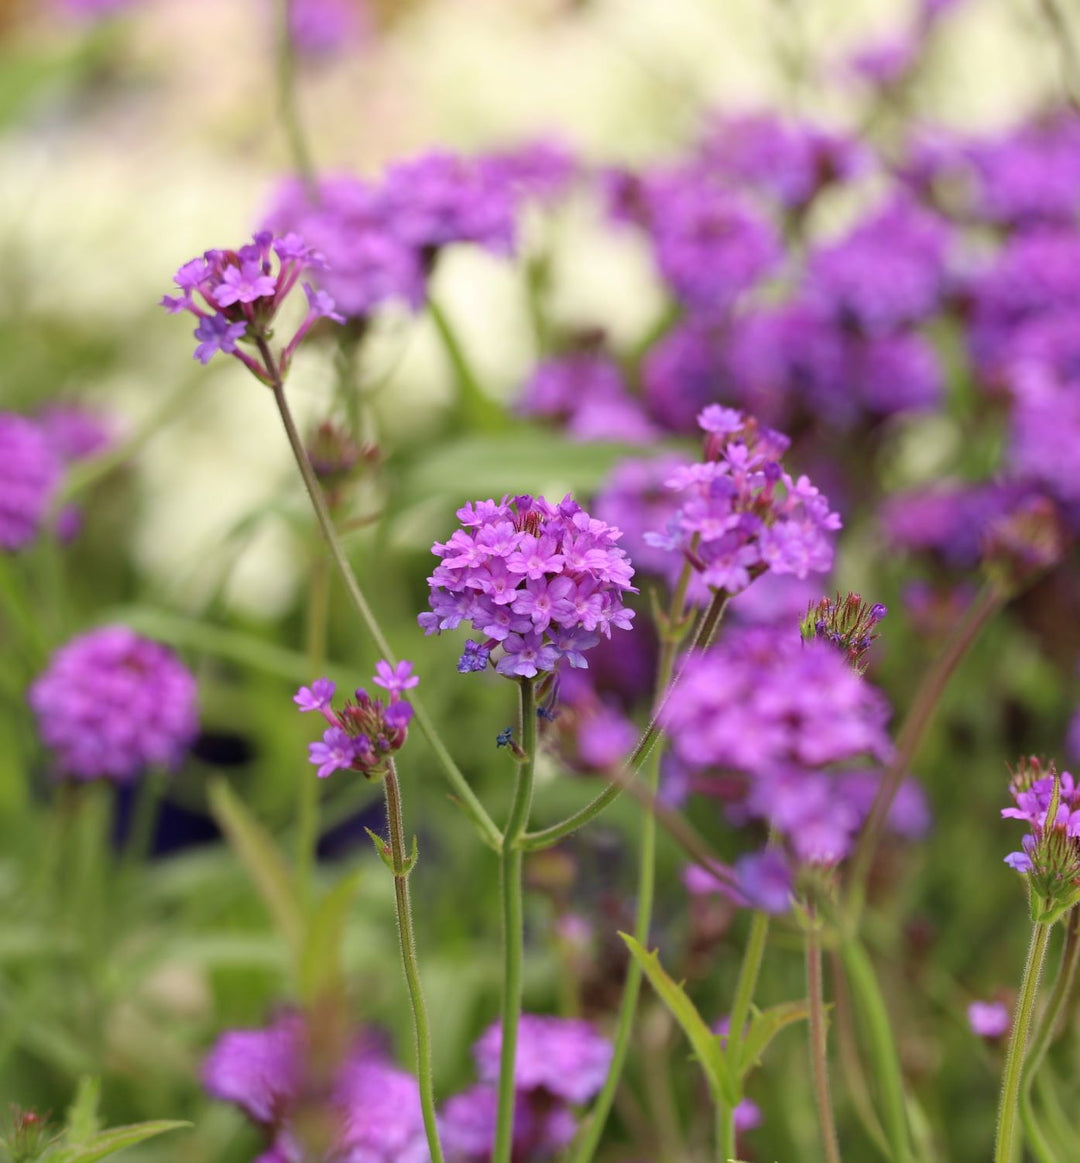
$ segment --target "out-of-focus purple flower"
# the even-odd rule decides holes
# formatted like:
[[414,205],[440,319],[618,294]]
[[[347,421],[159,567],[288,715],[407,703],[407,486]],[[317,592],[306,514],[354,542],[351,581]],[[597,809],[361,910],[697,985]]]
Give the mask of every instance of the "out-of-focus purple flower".
[[73,638],[54,654],[46,671],[33,682],[28,698],[37,718],[40,737],[52,756],[58,777],[88,780],[100,778],[129,783],[150,766],[176,768],[198,732],[195,679],[169,649],[122,626],[107,626]]
[[977,1000],[969,1004],[967,1008],[968,1023],[973,1033],[981,1037],[992,1039],[1000,1038],[1008,1031],[1010,1023],[1010,1015],[1006,1006],[1000,1002],[988,1002]]
[[[325,260],[294,232],[276,238],[271,231],[261,231],[254,236],[252,242],[235,250],[210,250],[184,264],[173,277],[180,295],[162,297],[161,304],[169,313],[190,312],[198,321],[194,336],[200,340],[194,356],[204,364],[218,352],[234,355],[263,382],[271,383],[272,373],[261,361],[238,346],[244,341],[267,342],[276,314],[305,271],[325,268]],[[309,312],[278,357],[279,370],[283,375],[297,346],[320,317],[334,317],[333,301],[308,291]]]
[[569,434],[579,439],[600,439],[644,442],[654,438],[656,433],[640,406],[628,392],[621,372],[612,358],[594,350],[581,350],[548,359],[539,364],[525,383],[517,407],[522,414],[554,419],[565,425]]
[[514,148],[488,153],[479,159],[481,166],[497,184],[504,185],[518,201],[531,200],[547,204],[555,201],[567,192],[582,172],[582,164],[575,154],[566,146],[552,139],[540,139]]
[[750,114],[717,117],[710,124],[699,146],[701,155],[708,168],[728,179],[769,196],[787,210],[804,210],[826,186],[857,176],[868,164],[868,154],[856,141],[838,132],[831,132],[807,121],[783,119],[770,111]]
[[347,46],[363,39],[369,29],[370,21],[366,0],[292,0],[289,7],[290,33],[294,47],[301,56],[313,58],[331,56],[342,52]]
[[326,678],[317,679],[310,688],[301,687],[293,699],[301,711],[319,711],[329,724],[321,740],[309,744],[309,761],[318,768],[317,775],[324,779],[338,770],[356,770],[370,778],[382,774],[387,759],[404,745],[413,709],[401,694],[419,684],[419,678],[412,675],[412,664],[404,660],[393,666],[381,659],[376,665],[377,675],[372,681],[389,692],[389,703],[371,698],[363,688],[355,690],[355,700],[347,700],[339,712],[332,710],[330,704],[336,686]]
[[791,907],[793,881],[791,869],[782,852],[773,847],[759,852],[746,854],[738,858],[732,868],[724,866],[703,867],[699,865],[688,866],[683,872],[683,882],[688,891],[694,895],[721,894],[741,907],[757,909],[774,914],[785,914]]
[[630,754],[638,738],[638,729],[625,716],[610,706],[601,705],[594,714],[585,716],[578,725],[576,738],[577,746],[577,758],[586,769],[599,772],[611,770]]
[[[522,1014],[519,1025],[514,1076],[515,1089],[520,1092],[542,1091],[573,1104],[585,1104],[599,1092],[606,1078],[613,1052],[611,1043],[596,1032],[588,1022],[542,1015]],[[482,1082],[493,1083],[498,1079],[502,1036],[501,1025],[495,1022],[473,1046],[478,1075]]]
[[0,412],[0,549],[11,551],[20,549],[34,540],[47,518],[49,509],[62,475],[61,455],[42,425],[15,413]]
[[699,165],[639,175],[608,175],[608,187],[611,215],[616,221],[633,222],[645,229],[651,241],[658,270],[676,297],[686,305],[700,311],[723,312],[776,267],[781,256],[780,240],[770,222]]
[[936,310],[946,289],[946,264],[951,232],[940,217],[906,199],[897,198],[863,221],[840,240],[818,247],[808,260],[806,294],[810,302],[831,314],[835,319],[867,336],[882,336],[923,321]]
[[616,628],[628,628],[634,613],[622,604],[634,573],[626,554],[617,545],[621,531],[586,514],[568,494],[556,507],[541,497],[523,496],[471,503],[456,512],[463,526],[447,542],[434,544],[433,553],[442,560],[429,579],[431,612],[419,615],[418,621],[428,634],[454,628],[466,620],[486,639],[481,644],[491,655],[501,646],[496,668],[500,674],[530,678],[553,670],[562,659],[572,666],[586,666],[582,653]]
[[829,509],[827,500],[804,475],[795,480],[779,462],[788,445],[788,439],[738,412],[714,405],[702,411],[698,421],[706,434],[704,462],[676,468],[666,482],[680,505],[663,530],[647,533],[646,538],[653,546],[666,549],[691,562],[709,588],[736,595],[767,570],[801,577],[831,569],[833,554],[831,536],[840,526],[840,517]]
[[708,653],[690,657],[663,715],[675,755],[695,773],[694,786],[705,793],[714,790],[710,772],[742,773],[747,782],[743,811],[766,820],[788,839],[800,860],[831,864],[844,857],[862,817],[831,770],[870,757],[885,762],[893,753],[886,726],[890,711],[883,696],[849,667],[843,657],[825,642],[802,643],[798,635],[767,628],[750,628],[729,635]]
[[202,1085],[212,1097],[238,1105],[254,1122],[273,1128],[281,1123],[298,1095],[303,1077],[307,1038],[304,1022],[297,1014],[286,1014],[267,1028],[229,1030],[220,1037],[202,1064]]
[[[448,1163],[488,1163],[492,1155],[497,1119],[497,1092],[493,1085],[481,1084],[447,1100],[440,1115],[440,1132]],[[514,1103],[513,1158],[543,1163],[570,1142],[577,1128],[577,1119],[563,1103],[552,1104],[550,1098],[518,1094]]]
[[102,417],[81,405],[66,403],[45,406],[36,416],[36,420],[43,428],[49,441],[65,462],[77,461],[97,454],[107,449],[112,442],[112,433],[109,426]]
[[331,1157],[373,1163],[429,1163],[430,1157],[423,1121],[418,1083],[414,1076],[372,1055],[359,1055],[346,1062],[339,1076],[335,1092],[335,1104],[341,1115],[340,1145]]
[[734,1128],[737,1133],[742,1134],[757,1128],[763,1124],[763,1115],[757,1104],[749,1098],[743,1098],[735,1107],[732,1112]]

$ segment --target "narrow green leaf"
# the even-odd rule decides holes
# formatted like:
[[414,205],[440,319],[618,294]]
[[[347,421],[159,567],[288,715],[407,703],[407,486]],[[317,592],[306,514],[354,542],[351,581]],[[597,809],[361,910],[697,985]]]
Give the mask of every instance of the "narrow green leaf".
[[761,1056],[768,1045],[777,1034],[787,1026],[799,1021],[807,1019],[809,1015],[809,1002],[803,999],[798,1001],[782,1003],[770,1007],[762,1011],[755,1011],[751,1018],[743,1044],[740,1059],[743,1079],[752,1067],[759,1063]]
[[293,875],[269,833],[249,812],[224,781],[218,780],[211,784],[209,798],[212,814],[247,870],[281,934],[296,953],[300,953],[304,936],[303,910]]
[[648,952],[630,935],[620,932],[621,937],[651,983],[688,1038],[705,1073],[715,1100],[728,1106],[736,1105],[740,1097],[720,1048],[719,1040],[702,1018],[684,989],[669,976],[660,964],[657,950]]
[[356,873],[342,879],[323,896],[309,922],[300,957],[299,972],[301,996],[309,1003],[322,995],[340,988],[343,984],[342,948],[349,910],[355,897],[361,874]]
[[88,1141],[76,1146],[61,1148],[59,1152],[49,1158],[59,1163],[91,1163],[106,1158],[132,1146],[172,1130],[192,1126],[188,1121],[158,1120],[113,1128],[100,1132]]

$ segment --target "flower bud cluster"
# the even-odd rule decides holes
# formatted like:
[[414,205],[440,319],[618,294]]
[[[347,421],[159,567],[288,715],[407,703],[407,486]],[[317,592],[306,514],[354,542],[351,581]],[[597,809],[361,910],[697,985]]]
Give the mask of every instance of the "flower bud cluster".
[[699,424],[706,434],[703,462],[676,468],[665,483],[678,497],[680,506],[662,533],[646,533],[649,544],[683,554],[701,574],[706,585],[734,596],[767,570],[804,578],[811,572],[828,572],[834,559],[831,535],[842,526],[838,514],[830,511],[827,498],[804,476],[795,479],[779,464],[789,439],[740,412],[712,404],[699,414]]
[[838,648],[845,656],[850,666],[860,674],[867,668],[866,655],[873,641],[880,636],[872,630],[887,615],[887,608],[881,604],[867,605],[857,593],[850,592],[843,599],[838,591],[833,599],[822,597],[817,603],[811,603],[799,628],[804,642],[821,639]]
[[[255,234],[251,243],[234,250],[212,249],[182,265],[173,278],[181,294],[162,297],[161,304],[171,315],[187,310],[200,320],[194,334],[199,341],[193,356],[205,365],[218,352],[237,356],[262,382],[271,382],[274,374],[262,361],[239,348],[237,344],[265,342],[279,309],[305,270],[324,270],[326,262],[294,232],[277,238],[269,230]],[[343,322],[328,294],[304,282],[303,287],[309,306],[304,320],[279,357],[278,373],[283,375],[297,346],[318,319],[324,317]]]
[[1048,923],[1056,920],[1080,902],[1080,790],[1070,772],[1058,772],[1053,762],[1045,763],[1035,756],[1021,761],[1012,775],[1009,789],[1016,807],[1002,809],[1001,817],[1024,820],[1032,830],[1022,839],[1022,850],[1005,856],[1005,864],[1027,876],[1033,921]]
[[485,670],[496,648],[502,648],[495,670],[506,676],[531,678],[554,670],[563,659],[572,667],[587,667],[584,651],[598,644],[600,634],[610,637],[612,627],[629,629],[634,613],[622,603],[625,592],[636,592],[631,583],[634,571],[625,552],[616,545],[622,531],[590,516],[568,494],[556,507],[542,497],[522,496],[470,503],[456,512],[463,526],[447,542],[434,544],[432,552],[442,560],[429,579],[431,612],[419,614],[418,621],[427,634],[436,634],[468,620],[484,641],[468,640],[457,669],[462,672]]
[[373,682],[389,692],[388,703],[371,698],[363,688],[356,689],[354,700],[347,700],[340,711],[333,711],[330,705],[336,690],[335,684],[327,678],[319,678],[309,687],[301,687],[293,699],[301,711],[319,711],[329,724],[320,741],[309,744],[309,760],[317,769],[318,778],[326,778],[338,769],[358,771],[370,779],[384,774],[387,759],[404,745],[414,708],[402,697],[403,692],[418,685],[420,679],[412,674],[412,664],[405,660],[393,666],[380,659]]

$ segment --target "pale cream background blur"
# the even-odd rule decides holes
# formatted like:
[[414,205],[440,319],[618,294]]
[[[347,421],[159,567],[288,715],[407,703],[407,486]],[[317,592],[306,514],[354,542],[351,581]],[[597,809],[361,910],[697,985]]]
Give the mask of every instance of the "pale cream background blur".
[[[123,70],[112,88],[92,101],[59,101],[35,109],[23,128],[0,139],[0,243],[10,270],[20,271],[19,294],[37,310],[78,314],[127,338],[131,359],[123,374],[85,389],[120,413],[130,430],[177,390],[191,393],[190,405],[141,455],[137,465],[143,504],[135,544],[138,559],[177,604],[197,602],[216,578],[205,562],[228,529],[267,498],[295,495],[290,462],[269,401],[235,362],[216,358],[205,371],[191,360],[190,324],[153,308],[180,263],[210,246],[236,245],[250,232],[287,155],[275,115],[269,0],[153,0],[134,7],[121,32]],[[856,115],[858,91],[837,81],[840,63],[856,46],[898,34],[910,23],[914,6],[894,0],[557,0],[431,0],[416,2],[350,55],[301,70],[301,110],[318,164],[374,172],[382,162],[437,144],[469,150],[552,133],[598,160],[634,160],[671,153],[691,134],[701,109],[782,106],[844,124]],[[1033,0],[970,0],[945,16],[918,98],[923,111],[950,125],[972,127],[1015,120],[1055,94],[1058,64]],[[577,206],[558,224],[557,316],[606,326],[617,342],[631,339],[653,318],[660,302],[646,256],[626,238],[595,230],[590,206]],[[479,254],[457,253],[439,270],[436,291],[457,324],[489,391],[506,395],[526,373],[533,355],[519,282],[510,265]],[[430,407],[449,392],[447,369],[428,325],[398,318],[368,356],[371,371],[395,367],[382,424],[423,426]],[[274,613],[290,600],[298,580],[296,546],[285,522],[269,517],[228,582],[231,598],[253,612]],[[290,387],[300,413],[316,415],[325,397],[326,369],[317,357],[299,360]],[[81,36],[41,2],[25,35],[34,44]],[[783,74],[784,53],[804,59],[808,77],[796,91]]]

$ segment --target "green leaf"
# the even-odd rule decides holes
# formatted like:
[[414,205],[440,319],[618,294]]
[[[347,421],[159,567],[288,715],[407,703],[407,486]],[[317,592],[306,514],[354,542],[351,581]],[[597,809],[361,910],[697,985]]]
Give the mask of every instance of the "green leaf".
[[354,900],[362,873],[355,873],[344,878],[324,895],[309,921],[299,964],[300,991],[304,1000],[310,1002],[327,993],[340,989],[343,985],[342,946],[350,908]]
[[209,798],[212,814],[249,874],[280,932],[297,955],[302,947],[305,926],[302,906],[293,875],[270,834],[249,812],[224,781],[218,780],[211,784]]
[[701,1017],[685,990],[669,976],[660,964],[657,950],[648,952],[631,936],[620,931],[620,935],[635,959],[688,1038],[705,1073],[715,1100],[728,1106],[735,1106],[741,1098],[720,1048],[720,1041]]
[[64,1147],[48,1158],[56,1163],[89,1163],[106,1158],[134,1145],[172,1130],[192,1126],[188,1121],[158,1120],[112,1128],[98,1133],[88,1141],[77,1145]]
[[782,1003],[770,1007],[762,1011],[753,1012],[741,1050],[740,1063],[741,1075],[743,1079],[751,1068],[759,1063],[761,1056],[768,1045],[777,1034],[787,1026],[799,1021],[809,1019],[809,1002],[803,999],[798,1001]]
[[98,1109],[100,1097],[100,1078],[85,1075],[79,1081],[74,1098],[67,1114],[66,1125],[66,1139],[69,1144],[80,1145],[93,1139],[100,1131],[100,1121],[98,1117]]

